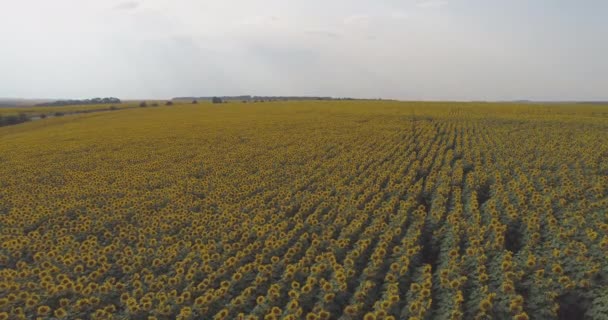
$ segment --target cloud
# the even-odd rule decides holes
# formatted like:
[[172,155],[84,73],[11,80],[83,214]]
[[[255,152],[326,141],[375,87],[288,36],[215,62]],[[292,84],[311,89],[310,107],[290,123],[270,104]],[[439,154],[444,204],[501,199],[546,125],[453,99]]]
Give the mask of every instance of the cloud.
[[389,15],[390,17],[391,18],[397,20],[404,20],[410,18],[410,16],[408,13],[402,12],[394,12]]
[[305,31],[305,34],[313,36],[325,37],[326,38],[337,39],[342,38],[342,35],[336,32],[334,32],[326,30],[307,30],[309,31]]
[[358,15],[353,15],[346,17],[343,21],[345,25],[353,25],[364,26],[368,25],[371,19],[372,18],[368,15],[364,14],[356,14]]
[[[39,2],[39,10],[31,10],[31,1],[12,1],[10,6],[0,11],[0,38],[3,44],[0,62],[0,70],[12,77],[0,77],[0,88],[5,96],[54,97],[118,96],[125,99],[143,97],[158,98],[178,95],[252,93],[285,94],[312,93],[320,95],[401,97],[435,99],[481,98],[502,99],[530,97],[605,99],[608,78],[608,42],[598,41],[606,27],[601,13],[608,3],[585,6],[553,6],[549,15],[543,5],[519,1],[453,1],[448,0],[328,1],[234,0],[230,1],[164,0],[126,0],[92,1],[57,0]],[[576,25],[579,16],[585,18],[586,24]],[[39,47],[49,48],[43,56],[37,51]],[[19,17],[31,17],[26,25]],[[569,77],[558,77],[567,72]],[[42,81],[51,77],[54,81]]]
[[113,9],[118,10],[133,10],[139,7],[140,5],[140,3],[136,1],[126,1],[122,2],[113,7]]
[[410,16],[407,12],[401,11],[395,11],[395,12],[373,15],[363,14],[359,14],[348,16],[343,19],[343,25],[347,27],[364,28],[371,28],[385,23],[389,21],[394,22],[404,21],[410,18]]
[[280,18],[276,16],[267,16],[261,15],[259,16],[255,16],[249,17],[241,21],[241,25],[251,26],[255,26],[272,25],[276,23],[280,20]]
[[424,1],[417,4],[417,7],[422,8],[431,9],[435,9],[440,8],[446,5],[447,5],[447,1],[441,0],[426,0],[428,1]]

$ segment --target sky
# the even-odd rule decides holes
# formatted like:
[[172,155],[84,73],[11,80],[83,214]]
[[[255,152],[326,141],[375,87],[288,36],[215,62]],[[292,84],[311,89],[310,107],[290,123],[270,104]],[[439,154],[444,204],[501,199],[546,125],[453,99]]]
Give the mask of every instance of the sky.
[[160,99],[182,96],[240,95],[299,95],[417,100],[608,100],[608,1],[596,0],[331,0],[0,0],[0,97],[43,98],[85,98],[115,96],[124,99]]

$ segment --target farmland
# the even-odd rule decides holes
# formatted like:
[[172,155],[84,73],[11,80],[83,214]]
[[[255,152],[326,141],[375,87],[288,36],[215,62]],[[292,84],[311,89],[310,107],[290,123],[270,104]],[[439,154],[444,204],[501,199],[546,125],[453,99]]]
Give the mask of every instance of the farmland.
[[106,105],[102,104],[96,105],[82,105],[60,106],[37,106],[15,107],[0,108],[0,116],[5,116],[23,114],[30,116],[53,115],[57,113],[69,114],[72,113],[83,113],[108,110],[113,109],[117,110],[120,109],[137,107],[139,103],[132,102],[113,105]]
[[469,103],[430,103],[362,101],[334,102],[278,102],[259,104],[178,104],[171,107],[137,108],[49,119],[0,128],[0,319],[58,318],[63,319],[492,319],[608,318],[608,107],[585,105],[529,105]]

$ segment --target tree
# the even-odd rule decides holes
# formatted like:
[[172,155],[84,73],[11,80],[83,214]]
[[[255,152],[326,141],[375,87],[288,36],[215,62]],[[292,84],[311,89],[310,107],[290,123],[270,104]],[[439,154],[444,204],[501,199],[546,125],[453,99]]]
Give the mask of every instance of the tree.
[[21,113],[17,115],[10,115],[2,117],[0,114],[0,126],[13,125],[25,122],[30,120],[28,116],[25,113]]
[[113,97],[106,97],[104,98],[98,98],[79,100],[60,100],[52,102],[48,102],[37,104],[35,106],[54,106],[77,105],[101,104],[120,104],[121,100],[117,98]]
[[197,104],[198,102],[196,99],[192,101],[192,104]]
[[212,99],[212,103],[216,104],[220,104],[223,103],[222,99],[218,97],[213,97]]

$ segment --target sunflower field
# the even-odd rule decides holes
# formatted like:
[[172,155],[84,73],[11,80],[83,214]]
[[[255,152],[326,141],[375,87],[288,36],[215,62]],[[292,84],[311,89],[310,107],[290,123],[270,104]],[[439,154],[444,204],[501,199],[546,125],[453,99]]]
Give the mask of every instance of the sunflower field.
[[608,319],[608,107],[585,105],[530,105],[467,103],[424,103],[377,101],[299,102],[205,104],[133,109],[49,119],[0,128],[0,319],[446,319]]

